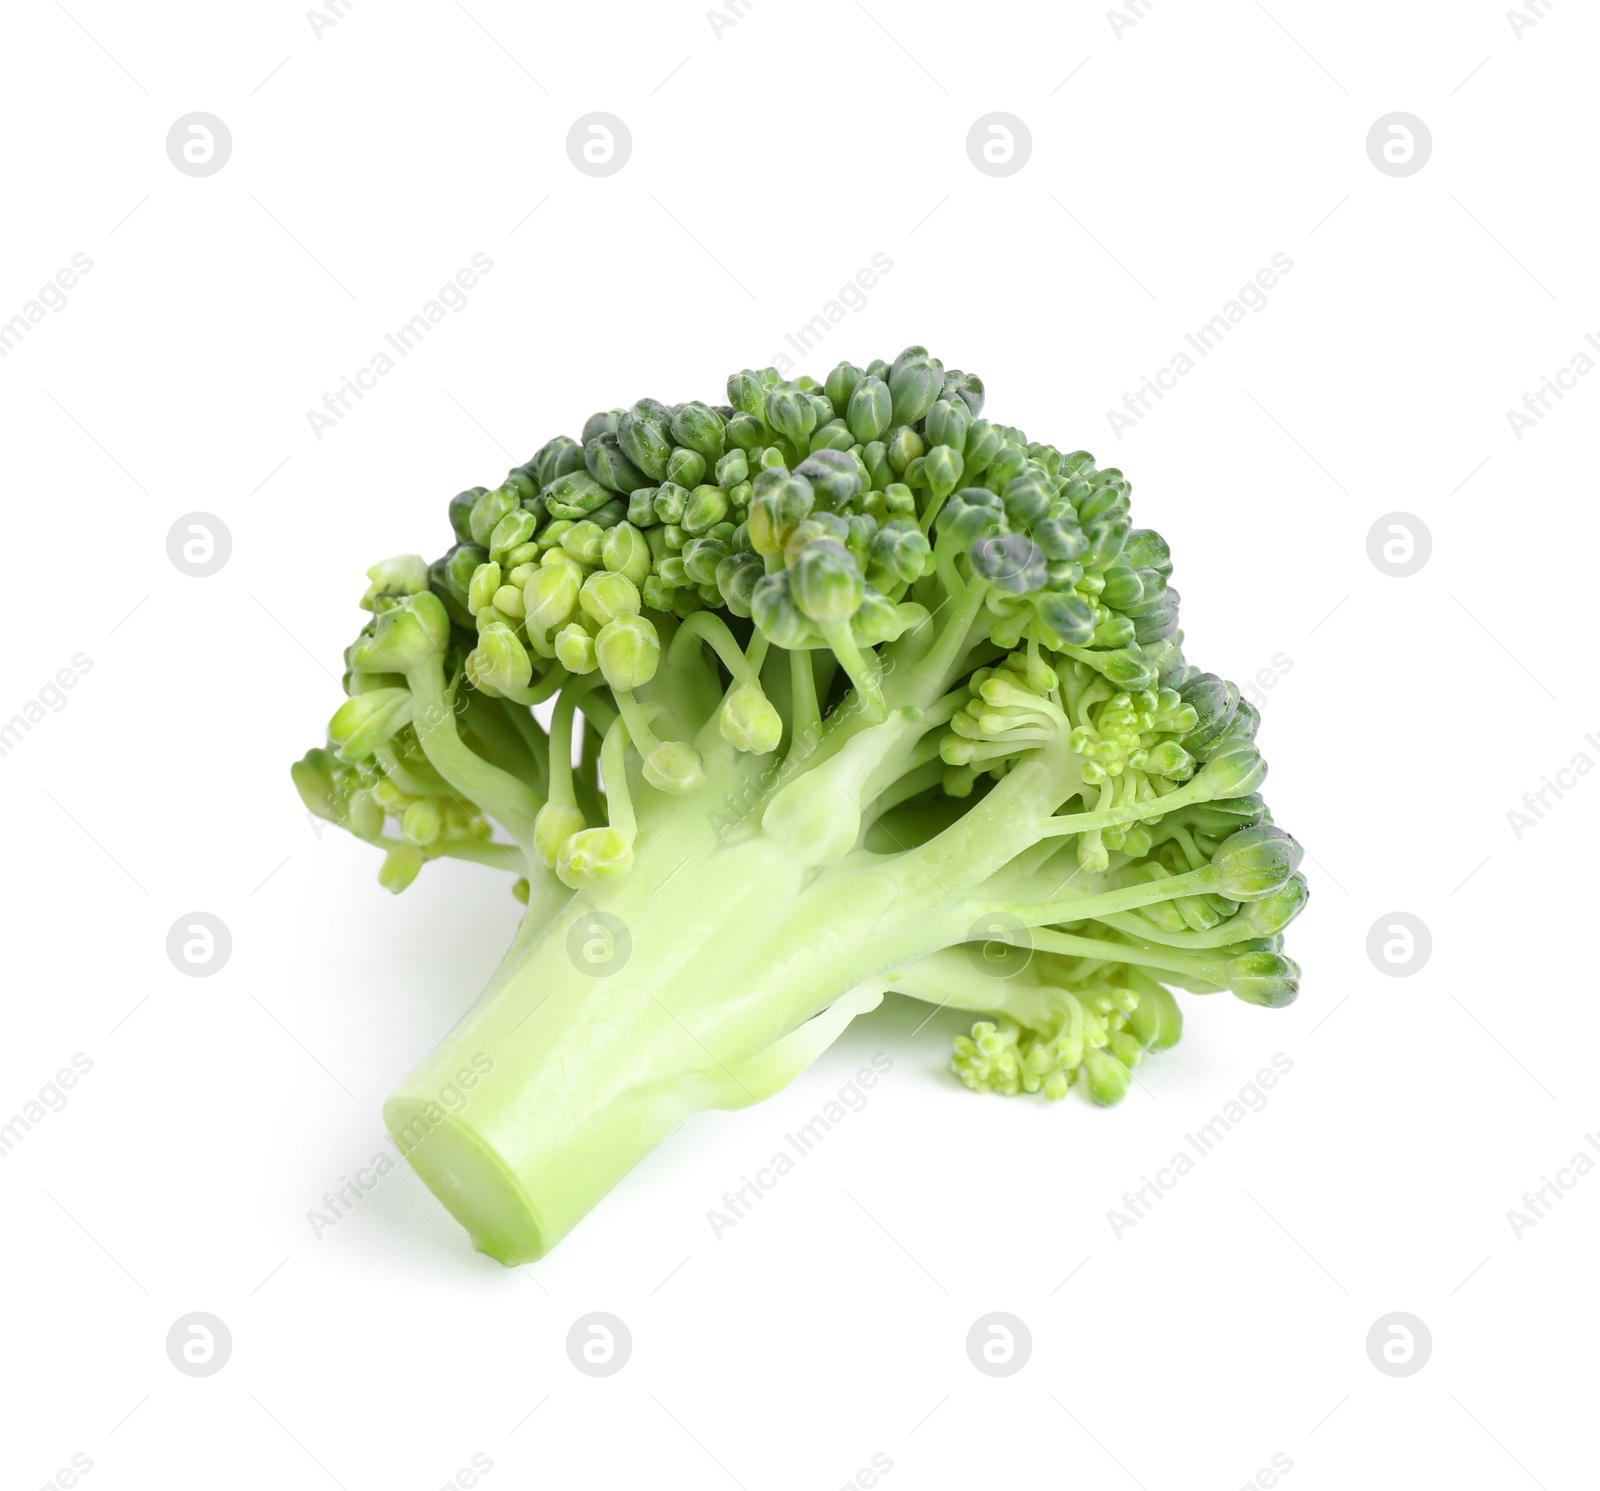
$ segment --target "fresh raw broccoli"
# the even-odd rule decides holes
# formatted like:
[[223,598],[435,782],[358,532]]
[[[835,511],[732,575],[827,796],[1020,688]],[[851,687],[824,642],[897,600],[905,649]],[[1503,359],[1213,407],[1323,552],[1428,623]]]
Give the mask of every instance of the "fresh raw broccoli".
[[433,563],[405,555],[369,570],[368,623],[347,653],[346,700],[293,777],[309,808],[386,850],[380,882],[398,892],[437,856],[508,870],[527,914],[490,988],[385,1105],[385,1122],[414,1167],[485,1253],[510,1264],[541,1257],[667,1134],[699,1110],[749,1105],[787,1085],[887,990],[986,1016],[957,1040],[951,1070],[971,1090],[1120,1101],[1144,1056],[1178,1040],[1182,1015],[1169,987],[1279,1007],[1295,998],[1299,976],[1280,935],[1307,900],[1299,847],[1263,805],[1257,713],[1230,683],[1185,663],[1167,543],[1130,523],[1125,477],[982,417],[984,384],[911,346],[893,360],[787,381],[772,369],[734,373],[723,405],[640,400],[550,441],[495,489],[472,488],[448,504],[456,543]]

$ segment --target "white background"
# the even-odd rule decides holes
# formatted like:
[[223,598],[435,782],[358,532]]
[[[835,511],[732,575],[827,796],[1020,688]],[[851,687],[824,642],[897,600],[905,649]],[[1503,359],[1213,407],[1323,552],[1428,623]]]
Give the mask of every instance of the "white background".
[[[4,1484],[32,1491],[82,1453],[89,1486],[443,1488],[479,1452],[495,1463],[483,1485],[840,1488],[881,1453],[889,1486],[1245,1487],[1278,1453],[1300,1488],[1592,1486],[1595,1176],[1518,1237],[1506,1215],[1596,1131],[1594,970],[1577,949],[1592,920],[1593,776],[1517,837],[1506,816],[1600,732],[1591,701],[1596,377],[1517,438],[1505,414],[1600,332],[1594,284],[1594,12],[1565,0],[1518,34],[1501,0],[1411,5],[1158,1],[1118,32],[1100,7],[757,0],[718,36],[699,3],[531,9],[502,0],[356,5],[318,33],[296,5],[19,0],[5,8],[3,320],[80,252],[94,267],[0,362],[7,552],[0,716],[9,718],[81,652],[93,665],[0,762],[8,848],[0,1119],[17,1112],[78,1051],[94,1069],[4,1156]],[[382,1150],[381,1100],[472,1000],[511,934],[516,908],[498,876],[444,862],[392,900],[369,848],[307,824],[286,766],[322,735],[368,563],[448,543],[444,503],[600,409],[648,395],[717,400],[728,369],[765,362],[877,252],[894,267],[801,368],[890,356],[912,341],[987,379],[990,415],[1128,471],[1136,517],[1171,540],[1191,659],[1243,682],[1274,668],[1262,707],[1275,815],[1307,845],[1314,904],[1290,934],[1304,992],[1285,1012],[1189,999],[1183,1045],[1149,1062],[1122,1108],[971,1097],[942,1070],[959,1018],[891,1000],[778,1099],[681,1130],[541,1264],[510,1272],[481,1257],[404,1167],[318,1239],[306,1212]],[[720,1241],[705,1215],[878,1050],[895,1063],[870,1100]],[[494,262],[467,302],[320,440],[306,415],[478,251]],[[1267,302],[1120,440],[1106,415],[1279,252],[1294,262]],[[1154,1210],[1118,1239],[1106,1215],[1280,1051],[1293,1070]],[[581,1377],[563,1349],[570,1323],[595,1309],[627,1321],[633,1359],[610,1379]],[[1016,1376],[980,1376],[963,1348],[972,1321],[1000,1309],[1027,1322],[1033,1355]],[[168,927],[195,909],[223,919],[234,950],[216,977],[184,978],[165,956]],[[194,1310],[226,1321],[233,1355],[216,1376],[181,1376],[163,1349],[169,1325]],[[226,121],[233,154],[214,176],[181,175],[164,151],[169,126],[195,109]],[[1421,172],[1395,179],[1368,160],[1368,127],[1395,109],[1426,120],[1434,149]],[[1387,1377],[1367,1359],[1368,1328],[1394,1310],[1427,1322],[1433,1354],[1416,1375]],[[567,128],[593,109],[625,119],[633,155],[605,180],[569,163]],[[1367,957],[1368,929],[1396,910],[1426,923],[1433,955],[1412,977],[1388,978]],[[225,521],[233,557],[207,580],[168,562],[168,528],[195,509]],[[1026,122],[1032,156],[1002,180],[968,161],[968,127],[996,109]],[[1368,560],[1368,529],[1398,510],[1432,533],[1430,562],[1398,580]]]

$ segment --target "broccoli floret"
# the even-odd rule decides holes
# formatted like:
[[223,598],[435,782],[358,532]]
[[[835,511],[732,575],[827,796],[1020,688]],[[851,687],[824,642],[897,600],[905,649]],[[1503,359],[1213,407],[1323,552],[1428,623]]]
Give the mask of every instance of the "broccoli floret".
[[345,702],[293,776],[307,807],[386,851],[379,881],[398,893],[438,856],[507,870],[527,913],[486,994],[387,1102],[384,1119],[413,1166],[483,1251],[509,1264],[540,1257],[670,1131],[698,1111],[755,1103],[792,1080],[887,990],[984,1016],[957,1043],[950,1070],[971,1090],[1117,1103],[1146,1055],[1176,1043],[1183,1021],[1173,988],[1277,1007],[1295,998],[1299,975],[1280,934],[1307,901],[1298,843],[1273,823],[1258,791],[1267,770],[1254,741],[1260,718],[1230,683],[1187,664],[1166,541],[1131,525],[1124,475],[983,418],[984,384],[912,347],[893,360],[788,381],[771,369],[733,373],[724,406],[641,399],[549,441],[494,489],[469,488],[448,503],[455,544],[433,563],[403,555],[369,570],[368,623],[346,654]]

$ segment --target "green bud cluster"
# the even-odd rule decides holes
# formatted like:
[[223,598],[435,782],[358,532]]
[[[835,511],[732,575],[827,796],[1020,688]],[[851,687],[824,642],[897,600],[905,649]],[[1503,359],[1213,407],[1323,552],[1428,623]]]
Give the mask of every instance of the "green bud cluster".
[[969,1036],[957,1036],[950,1070],[971,1090],[1007,1095],[1041,1093],[1049,1100],[1062,1100],[1081,1077],[1084,1091],[1097,1105],[1110,1106],[1122,1101],[1132,1081],[1131,1074],[1149,1051],[1167,1049],[1180,1039],[1183,1018],[1174,998],[1163,986],[1135,973],[1126,983],[1109,983],[1102,975],[1077,988],[1069,987],[1066,976],[1049,994],[1050,1017],[1031,1027],[1011,1017],[975,1023]]

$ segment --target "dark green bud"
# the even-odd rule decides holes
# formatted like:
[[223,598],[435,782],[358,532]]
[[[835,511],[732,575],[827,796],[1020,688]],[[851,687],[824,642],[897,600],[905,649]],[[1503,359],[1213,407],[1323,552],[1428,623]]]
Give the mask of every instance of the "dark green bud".
[[645,529],[652,527],[659,521],[654,512],[654,501],[660,489],[656,487],[642,487],[634,490],[629,496],[626,520],[636,528]]
[[[673,447],[668,420],[642,401],[623,415],[614,434],[621,455],[652,483],[666,479]],[[585,442],[585,454],[590,470],[594,471],[591,443]]]
[[1241,936],[1258,937],[1272,937],[1282,932],[1303,910],[1309,898],[1308,885],[1303,875],[1295,873],[1276,890],[1262,898],[1246,903],[1229,925],[1230,930],[1237,929]]
[[913,521],[894,519],[884,525],[873,538],[868,553],[869,577],[878,589],[891,589],[897,584],[908,584],[922,577],[931,567],[932,551],[927,539]]
[[356,669],[366,672],[406,672],[409,668],[431,662],[441,656],[449,642],[450,622],[442,601],[430,591],[423,591],[375,615],[372,635],[363,638],[351,651],[351,661]]
[[979,419],[973,422],[968,432],[963,452],[963,463],[968,479],[972,480],[986,472],[1001,449],[1001,438],[998,431],[988,421]]
[[951,369],[945,375],[940,397],[945,400],[959,396],[975,419],[980,413],[984,403],[985,393],[983,382],[977,375]]
[[815,539],[803,546],[789,572],[792,598],[804,615],[816,622],[830,624],[848,620],[860,606],[864,590],[864,580],[853,558],[844,546],[832,539]]
[[995,588],[1006,593],[1018,595],[1043,590],[1047,582],[1045,555],[1026,534],[1012,532],[985,537],[974,542],[969,549],[969,559],[974,570],[985,577]]
[[1135,638],[1143,645],[1152,644],[1175,633],[1178,629],[1180,595],[1175,589],[1166,589],[1152,599],[1140,603],[1139,614],[1133,617]]
[[1129,524],[1126,515],[1118,514],[1113,516],[1097,518],[1083,526],[1089,546],[1085,559],[1086,568],[1103,569],[1109,566],[1120,554],[1129,532]]
[[1092,639],[1095,626],[1093,613],[1085,601],[1076,594],[1053,592],[1047,592],[1034,598],[1035,609],[1041,623],[1060,645],[1082,647]]
[[583,447],[567,436],[557,436],[541,447],[530,463],[537,486],[543,488],[561,476],[584,468]]
[[720,459],[725,450],[725,421],[713,410],[701,402],[689,402],[679,408],[672,419],[671,433],[678,445],[696,451],[708,465]]
[[675,447],[669,459],[666,476],[667,480],[684,487],[693,487],[701,484],[706,472],[706,460],[696,451],[683,447]]
[[1131,532],[1124,551],[1129,563],[1141,567],[1150,567],[1165,578],[1170,576],[1172,568],[1170,551],[1164,538],[1154,530],[1140,529]]
[[770,433],[764,421],[759,415],[741,412],[734,415],[729,421],[725,430],[725,440],[728,445],[748,452],[759,448],[769,441]]
[[613,493],[585,470],[566,474],[556,479],[543,493],[547,510],[553,519],[575,521],[586,516],[610,500]]
[[717,564],[715,579],[718,590],[730,611],[742,618],[749,618],[752,613],[752,595],[758,583],[764,578],[765,568],[760,558],[752,553],[731,553]]
[[487,547],[492,532],[501,519],[520,505],[514,494],[500,487],[492,491],[483,492],[475,501],[469,519],[470,538],[472,542]]
[[715,465],[714,473],[717,485],[731,490],[735,486],[748,480],[749,474],[747,459],[744,450],[736,448],[726,453]]
[[863,378],[852,391],[847,410],[847,422],[856,441],[865,445],[878,440],[890,429],[893,422],[893,400],[888,386],[881,378],[870,375]]
[[1143,584],[1136,570],[1125,564],[1117,564],[1106,570],[1100,599],[1103,604],[1115,610],[1123,611],[1142,600],[1144,592]]
[[810,434],[819,422],[816,409],[809,395],[791,385],[772,390],[767,396],[765,407],[766,422],[775,431],[786,439],[799,451],[807,450]]
[[1030,466],[1025,450],[1013,445],[1003,445],[988,464],[984,483],[997,491],[1002,491],[1010,481],[1022,475]]
[[1145,1049],[1158,1051],[1168,1049],[1177,1043],[1182,1034],[1182,1013],[1174,997],[1165,987],[1157,986],[1153,989],[1140,992],[1138,1005],[1127,1017],[1126,1027]]
[[808,480],[781,467],[765,470],[754,480],[747,522],[750,541],[756,553],[765,555],[781,553],[790,534],[811,512],[815,496]]
[[724,518],[728,510],[728,496],[721,488],[713,485],[700,485],[695,488],[685,506],[682,525],[688,534],[702,534]]
[[471,514],[478,499],[487,493],[487,488],[476,487],[458,494],[450,500],[448,509],[451,526],[458,543],[472,543]]
[[925,418],[923,434],[930,445],[949,445],[958,452],[963,451],[972,420],[972,416],[965,403],[959,399],[941,397],[928,411]]
[[827,376],[824,382],[823,389],[836,415],[842,416],[846,414],[852,394],[864,376],[861,369],[846,361],[838,364]]
[[1283,830],[1271,824],[1262,824],[1233,833],[1217,850],[1210,864],[1210,875],[1216,891],[1234,901],[1253,901],[1271,895],[1281,889],[1297,869],[1303,852],[1297,842]]
[[681,524],[690,496],[690,491],[677,484],[668,482],[656,489],[653,505],[655,519],[662,524]]
[[1231,960],[1228,966],[1228,986],[1235,996],[1245,1002],[1269,1008],[1283,1007],[1293,1002],[1298,993],[1299,967],[1293,960],[1274,952],[1259,951],[1243,954]]
[[1048,483],[1036,473],[1025,473],[1004,484],[1001,494],[1009,524],[1016,530],[1030,530],[1045,518],[1050,504],[1051,493]]
[[1175,632],[1145,647],[1146,651],[1158,669],[1160,687],[1178,689],[1187,678],[1188,668],[1181,651],[1181,633]]
[[1003,519],[1003,509],[997,496],[983,488],[964,488],[954,494],[939,512],[936,522],[941,537],[948,535],[950,542],[961,548],[970,548],[975,542],[1000,532]]
[[719,564],[728,554],[727,543],[709,535],[692,538],[681,553],[686,577],[695,584],[715,583]]
[[1113,613],[1103,618],[1096,627],[1092,642],[1095,647],[1111,649],[1127,648],[1136,642],[1134,623],[1127,618]]
[[859,647],[872,647],[897,638],[904,627],[899,609],[895,604],[875,588],[868,586],[864,590],[860,606],[851,618],[852,637]]
[[1135,646],[1098,654],[1091,663],[1111,682],[1130,694],[1155,688],[1156,678],[1154,666],[1146,655]]
[[1194,780],[1205,796],[1215,799],[1242,797],[1255,791],[1267,776],[1267,765],[1257,749],[1249,741],[1230,742],[1217,754],[1211,757]]
[[1180,697],[1196,711],[1198,723],[1182,740],[1184,747],[1197,756],[1226,735],[1239,702],[1238,692],[1234,685],[1210,673],[1201,672],[1188,679],[1179,689]]
[[625,412],[620,408],[596,413],[590,416],[583,428],[581,439],[582,446],[586,449],[591,441],[606,433],[613,433],[617,430],[619,423]]
[[1056,563],[1074,561],[1087,550],[1087,541],[1077,523],[1064,518],[1045,518],[1033,526],[1032,535],[1049,560]]
[[880,441],[874,441],[865,445],[860,453],[870,486],[877,491],[885,491],[895,480],[895,472],[888,460],[887,447]]
[[842,420],[833,420],[818,427],[813,433],[808,444],[808,452],[812,453],[823,450],[850,451],[854,444],[854,437]]
[[955,489],[962,479],[963,471],[962,458],[958,451],[947,445],[933,446],[922,459],[921,478],[928,486],[936,499],[942,499]]
[[751,612],[757,626],[775,645],[792,649],[803,646],[812,639],[811,626],[791,596],[789,571],[780,571],[762,577],[754,587],[751,598]]
[[757,374],[747,369],[729,375],[726,386],[729,402],[735,409],[747,415],[760,416],[763,410],[766,390]]
[[913,461],[925,454],[926,446],[920,434],[909,425],[901,425],[892,432],[886,446],[890,469],[903,474]]
[[938,397],[943,381],[942,363],[928,355],[925,348],[914,346],[904,350],[894,362],[887,380],[892,400],[893,420],[898,424],[911,424],[921,419]]
[[647,485],[665,475],[665,466],[658,472],[647,476],[623,451],[618,434],[613,432],[600,435],[585,445],[585,461],[589,474],[611,491],[626,493]]
[[863,487],[862,473],[856,459],[845,450],[823,449],[814,452],[796,468],[796,474],[806,479],[812,486],[817,507],[827,511],[842,512],[852,503]]

